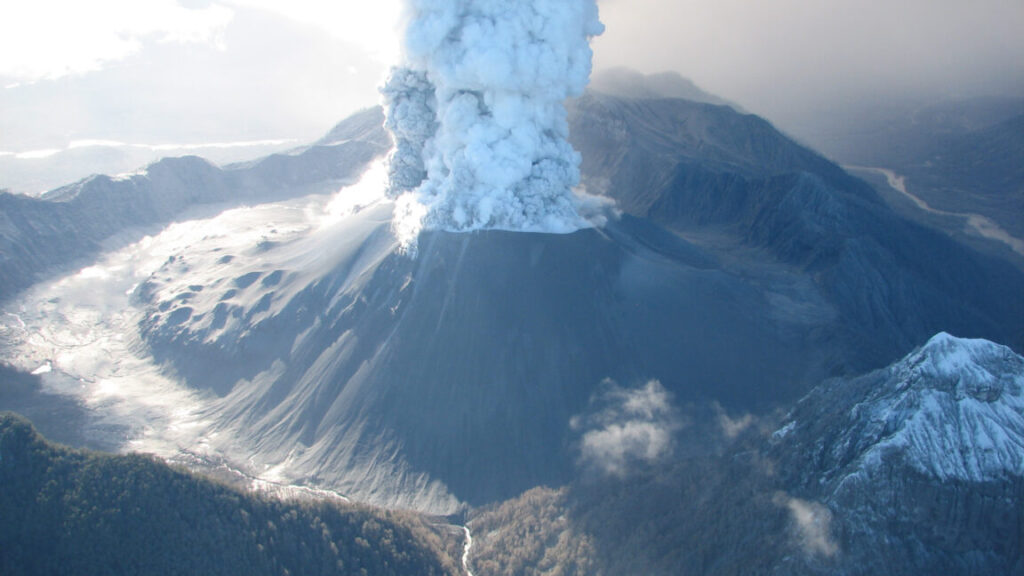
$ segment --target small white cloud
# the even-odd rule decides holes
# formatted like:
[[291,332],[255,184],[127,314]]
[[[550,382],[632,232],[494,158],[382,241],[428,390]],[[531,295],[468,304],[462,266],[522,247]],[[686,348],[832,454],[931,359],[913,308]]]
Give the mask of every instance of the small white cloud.
[[570,422],[571,429],[581,433],[579,445],[579,462],[583,467],[606,475],[623,477],[639,466],[647,465],[663,460],[671,455],[674,447],[674,435],[683,424],[672,402],[671,394],[657,381],[651,381],[638,389],[626,389],[608,381],[591,402],[592,409],[590,413],[574,417]]
[[827,507],[819,503],[790,497],[783,493],[777,493],[773,500],[776,505],[783,506],[789,510],[796,529],[797,541],[806,555],[811,557],[828,558],[834,557],[839,550],[839,546],[833,539],[831,526],[832,518],[832,513]]
[[748,413],[735,417],[731,417],[720,404],[716,402],[713,407],[717,415],[717,420],[722,433],[730,440],[734,439],[756,422],[755,418],[752,414]]

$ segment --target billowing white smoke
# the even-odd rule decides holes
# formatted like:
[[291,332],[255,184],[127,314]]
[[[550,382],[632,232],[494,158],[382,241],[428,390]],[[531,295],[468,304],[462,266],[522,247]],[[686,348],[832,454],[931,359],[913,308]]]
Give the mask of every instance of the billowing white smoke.
[[580,201],[572,191],[579,182],[579,155],[569,146],[565,98],[581,95],[589,80],[592,56],[589,40],[603,31],[595,0],[405,0],[407,22],[402,66],[394,69],[382,91],[390,129],[398,146],[391,157],[389,194],[399,198],[396,228],[406,241],[423,227],[459,231],[496,229],[568,233],[588,225],[579,212]]
[[610,476],[624,477],[644,466],[658,463],[669,457],[673,451],[674,435],[684,424],[673,403],[672,394],[655,379],[638,388],[622,388],[610,380],[604,382],[591,401],[590,411],[570,419],[570,428],[580,434],[578,463],[586,470]]

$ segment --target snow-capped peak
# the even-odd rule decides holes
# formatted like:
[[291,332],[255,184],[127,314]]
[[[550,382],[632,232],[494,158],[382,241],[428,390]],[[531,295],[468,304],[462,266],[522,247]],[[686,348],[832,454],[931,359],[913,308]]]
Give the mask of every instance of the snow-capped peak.
[[1021,393],[1021,359],[1008,348],[982,339],[960,339],[943,332],[933,337],[920,349],[895,366],[905,377],[905,385],[916,384],[931,388],[954,392],[959,396],[969,396],[985,402],[997,402],[1004,393],[1019,397]]
[[809,395],[794,412],[792,419],[775,440],[813,446],[813,454],[804,456],[819,462],[822,478],[853,479],[885,469],[899,460],[921,473],[941,480],[990,481],[1009,476],[1024,476],[1024,359],[1007,347],[984,340],[961,339],[941,332],[920,348],[889,367],[856,379],[829,383]]
[[891,367],[885,384],[870,392],[868,397],[850,412],[858,420],[866,420],[861,440],[876,439],[876,443],[863,454],[862,463],[867,466],[879,463],[882,457],[895,451],[901,453],[906,462],[921,472],[940,479],[951,478],[981,482],[1011,474],[1024,477],[1024,360],[1006,347],[984,340],[959,339],[941,332],[919,349]]

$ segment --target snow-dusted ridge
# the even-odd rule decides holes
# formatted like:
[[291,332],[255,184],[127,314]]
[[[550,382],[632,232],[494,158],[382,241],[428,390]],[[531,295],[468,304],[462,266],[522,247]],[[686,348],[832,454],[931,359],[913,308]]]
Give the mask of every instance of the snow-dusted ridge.
[[[985,482],[1012,476],[1024,477],[1024,359],[1007,347],[982,339],[961,339],[942,332],[903,359],[889,367],[857,379],[825,386],[808,396],[775,438],[786,442],[795,430],[804,439],[818,437],[812,458],[820,461],[824,478],[832,477],[844,481],[871,475],[898,459],[918,472],[941,481],[950,480]],[[832,433],[817,434],[814,429],[825,425]]]
[[896,428],[895,432],[884,439],[865,455],[868,465],[892,448],[902,451],[909,464],[920,471],[941,479],[952,478],[975,481],[993,480],[1005,474],[1024,476],[1024,360],[1006,347],[983,340],[964,340],[942,333],[932,338],[923,348],[891,368],[897,386],[896,393],[874,398],[854,408],[866,415],[884,431]]

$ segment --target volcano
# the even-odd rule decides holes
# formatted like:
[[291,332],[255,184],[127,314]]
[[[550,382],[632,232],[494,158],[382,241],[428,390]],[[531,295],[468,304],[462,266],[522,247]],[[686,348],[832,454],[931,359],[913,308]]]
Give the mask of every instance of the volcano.
[[215,397],[205,409],[214,446],[257,469],[283,470],[291,481],[331,487],[358,500],[441,513],[509,498],[533,486],[562,484],[574,475],[577,438],[569,421],[586,410],[603,381],[630,385],[658,379],[680,406],[717,403],[734,410],[767,411],[793,401],[829,376],[851,375],[887,365],[941,330],[1003,342],[1019,350],[1024,342],[1024,275],[1005,262],[979,255],[940,233],[896,217],[868,185],[782,135],[763,119],[719,105],[646,95],[634,98],[590,92],[569,109],[574,144],[583,154],[583,183],[618,203],[604,224],[567,234],[424,231],[414,257],[404,252],[390,225],[394,203],[383,198],[364,204],[333,223],[279,230],[246,244],[226,233],[200,238],[170,259],[134,292],[143,344],[168,372]]
[[[803,331],[828,325],[834,314],[809,286],[789,277],[773,281],[774,299],[753,281],[724,270],[712,255],[644,221],[627,216],[604,227],[563,235],[487,231],[471,234],[424,232],[416,259],[403,255],[389,229],[389,208],[383,204],[360,213],[332,238],[322,275],[291,264],[314,257],[325,245],[304,238],[252,253],[226,255],[213,245],[175,259],[140,288],[140,298],[149,312],[141,331],[154,354],[194,386],[214,386],[221,394],[215,418],[234,441],[251,442],[258,453],[308,471],[307,481],[334,485],[344,493],[376,501],[382,493],[428,495],[431,508],[449,491],[476,504],[512,495],[531,485],[566,480],[573,472],[569,419],[584,409],[593,391],[606,378],[627,382],[659,378],[686,400],[713,399],[748,407],[791,396],[829,371],[827,345],[808,352]],[[227,255],[253,263],[214,283],[199,282],[189,269],[203,270]],[[424,506],[420,500],[384,503]],[[799,300],[799,314],[788,313]]]

